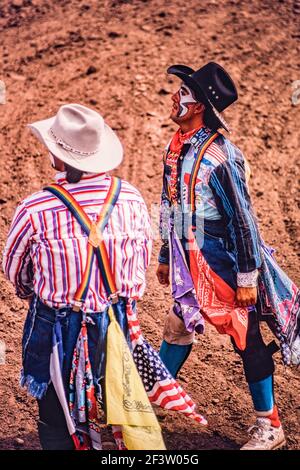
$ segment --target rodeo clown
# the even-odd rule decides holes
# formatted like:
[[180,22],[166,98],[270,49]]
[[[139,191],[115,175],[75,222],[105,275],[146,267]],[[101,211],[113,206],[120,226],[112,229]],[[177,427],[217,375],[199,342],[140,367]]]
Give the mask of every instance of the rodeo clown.
[[[54,183],[26,198],[18,207],[12,222],[4,252],[3,267],[7,276],[15,286],[18,297],[31,299],[23,336],[23,365],[21,383],[38,402],[39,410],[38,430],[42,448],[50,450],[119,448],[137,450],[165,449],[159,425],[151,404],[182,412],[200,424],[206,425],[205,419],[194,411],[195,405],[166,369],[159,356],[143,338],[136,314],[136,301],[142,296],[145,286],[145,272],[149,264],[152,241],[148,211],[140,193],[130,184],[106,173],[121,164],[123,156],[122,146],[117,136],[97,112],[79,104],[68,104],[61,107],[54,117],[31,124],[30,128],[45,147],[54,168],[58,171]],[[113,436],[102,445],[101,434],[105,424],[111,425]]]
[[265,321],[280,342],[284,364],[300,362],[299,315],[299,290],[275,262],[271,250],[262,241],[253,212],[247,184],[247,166],[241,151],[219,132],[219,128],[229,129],[221,113],[238,98],[236,87],[227,72],[216,63],[211,62],[196,71],[184,65],[174,65],[167,70],[181,79],[179,90],[172,96],[173,105],[170,117],[179,127],[165,150],[160,229],[163,241],[160,252],[157,273],[158,281],[166,287],[170,282],[174,304],[166,319],[160,355],[174,378],[191,352],[195,332],[203,333],[205,320],[214,325],[219,333],[229,334],[235,350],[241,357],[256,416],[256,424],[250,428],[250,440],[243,446],[243,450],[272,450],[284,446],[285,439],[274,398],[273,385],[274,363],[272,355],[279,348],[274,340],[266,346],[260,332],[260,322]]

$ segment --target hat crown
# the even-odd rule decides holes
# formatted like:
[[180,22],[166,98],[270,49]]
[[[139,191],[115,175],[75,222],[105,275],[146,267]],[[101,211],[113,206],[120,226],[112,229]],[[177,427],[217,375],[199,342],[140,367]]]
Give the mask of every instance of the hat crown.
[[79,153],[86,154],[95,153],[99,148],[104,128],[104,121],[101,115],[94,111],[84,106],[77,104],[68,104],[60,107],[50,130],[54,138],[57,142],[60,141],[74,151]]
[[237,91],[233,81],[227,72],[219,65],[213,62],[210,62],[193,73],[191,75],[201,88],[207,98],[215,107],[220,112],[224,110],[234,102],[237,100]]
[[195,93],[198,100],[201,101],[204,99],[204,103],[208,102],[216,108],[220,112],[226,109],[230,105],[238,99],[238,95],[237,90],[233,81],[229,74],[218,64],[214,62],[210,62],[197,70],[196,71],[190,67],[180,64],[174,65],[168,68],[167,72],[176,75],[184,81]]
[[109,171],[117,167],[121,162],[123,158],[123,151],[121,143],[114,131],[105,123],[103,117],[97,112],[79,104],[66,104],[60,107],[56,115],[49,118],[34,122],[28,126],[44,146],[57,158],[66,164],[79,170],[91,173]]

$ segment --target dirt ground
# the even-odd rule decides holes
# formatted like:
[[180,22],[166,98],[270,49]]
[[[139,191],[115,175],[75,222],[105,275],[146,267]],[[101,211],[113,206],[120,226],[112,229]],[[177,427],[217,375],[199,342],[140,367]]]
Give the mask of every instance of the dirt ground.
[[[16,205],[22,198],[38,189],[52,178],[46,153],[25,127],[27,123],[55,114],[60,105],[69,102],[78,102],[94,108],[103,114],[108,122],[118,133],[125,147],[126,155],[118,174],[138,187],[149,205],[159,202],[161,183],[161,151],[175,128],[168,118],[172,91],[176,89],[177,79],[166,76],[166,68],[173,63],[184,63],[196,68],[211,60],[218,62],[230,71],[238,86],[241,99],[225,114],[233,129],[231,138],[244,152],[252,167],[251,192],[265,241],[276,248],[278,260],[296,282],[300,284],[299,261],[300,230],[299,193],[299,133],[300,105],[292,105],[293,82],[300,79],[300,14],[293,13],[293,1],[223,0],[216,1],[144,0],[65,1],[61,0],[0,0],[0,79],[6,83],[7,103],[0,106],[1,121],[0,146],[1,150],[0,183],[0,248],[2,252],[9,225]],[[245,442],[247,427],[253,423],[252,407],[239,359],[232,351],[228,339],[207,327],[206,336],[200,337],[180,376],[180,381],[198,404],[201,412],[209,418],[209,426],[206,430],[176,414],[168,414],[162,422],[167,449],[237,449]],[[6,343],[6,365],[0,365],[0,449],[38,449],[35,404],[18,385],[21,353],[20,348],[22,329],[26,313],[26,303],[15,297],[14,290],[1,273],[0,314],[0,339]],[[287,436],[289,449],[300,449],[299,371],[282,367],[277,353],[276,394]],[[145,335],[156,348],[160,345],[164,317],[171,303],[169,293],[161,288],[155,278],[156,259],[160,242],[156,240],[150,269],[148,273],[148,289],[139,307],[139,315]]]

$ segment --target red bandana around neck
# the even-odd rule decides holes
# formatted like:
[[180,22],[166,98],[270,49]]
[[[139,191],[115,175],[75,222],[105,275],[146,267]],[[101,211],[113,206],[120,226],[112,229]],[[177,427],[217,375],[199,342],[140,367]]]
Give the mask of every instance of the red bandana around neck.
[[173,203],[177,201],[177,162],[182,150],[184,143],[197,132],[199,128],[194,129],[183,134],[180,127],[174,135],[170,144],[169,152],[167,158],[167,162],[170,167],[171,165],[170,185],[169,183],[170,194],[171,200]]
[[180,155],[183,146],[186,140],[187,140],[195,134],[199,129],[199,128],[194,129],[185,133],[182,133],[180,127],[174,135],[171,142],[170,147],[171,152],[177,153]]

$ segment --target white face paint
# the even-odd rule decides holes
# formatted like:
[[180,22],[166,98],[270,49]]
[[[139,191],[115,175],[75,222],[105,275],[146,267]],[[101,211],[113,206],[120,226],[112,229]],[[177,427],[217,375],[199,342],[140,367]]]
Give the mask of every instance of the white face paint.
[[180,102],[179,103],[180,109],[178,115],[179,117],[183,117],[188,112],[188,108],[187,106],[188,104],[197,103],[197,101],[194,97],[192,91],[188,86],[183,83],[180,88],[179,93]]

